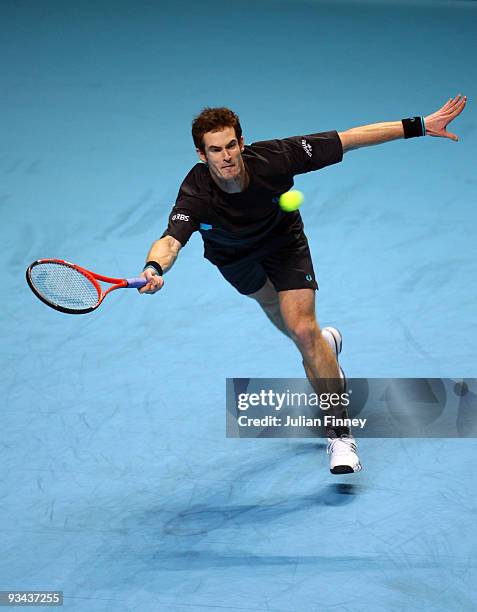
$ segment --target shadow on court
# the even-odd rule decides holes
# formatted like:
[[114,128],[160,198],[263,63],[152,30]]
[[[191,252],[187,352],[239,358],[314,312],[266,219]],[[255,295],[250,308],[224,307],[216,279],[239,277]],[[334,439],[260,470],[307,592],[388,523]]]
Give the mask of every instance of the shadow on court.
[[342,506],[352,503],[360,488],[356,485],[339,483],[326,486],[318,493],[292,499],[288,499],[271,504],[228,505],[224,499],[223,505],[198,505],[179,512],[165,523],[162,528],[163,533],[177,535],[194,535],[207,534],[214,530],[225,528],[230,524],[237,527],[253,523],[271,523],[286,515],[305,511],[315,506]]

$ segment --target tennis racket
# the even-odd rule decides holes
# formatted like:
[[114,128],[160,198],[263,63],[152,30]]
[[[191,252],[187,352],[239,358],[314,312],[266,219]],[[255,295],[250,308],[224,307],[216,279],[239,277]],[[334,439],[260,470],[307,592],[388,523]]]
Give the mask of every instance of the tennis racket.
[[[70,314],[81,314],[88,313],[98,308],[106,296],[114,290],[122,288],[141,288],[149,282],[144,278],[121,279],[108,277],[94,273],[75,264],[57,259],[41,259],[31,263],[26,272],[26,279],[33,293],[43,302],[58,311]],[[113,285],[104,291],[98,281]]]

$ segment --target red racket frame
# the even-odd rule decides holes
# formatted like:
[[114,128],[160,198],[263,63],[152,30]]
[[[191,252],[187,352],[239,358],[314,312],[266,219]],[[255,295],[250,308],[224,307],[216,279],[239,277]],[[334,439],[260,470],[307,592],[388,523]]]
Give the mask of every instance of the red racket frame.
[[[115,278],[102,275],[93,272],[75,264],[61,259],[39,259],[32,263],[28,268],[26,272],[26,279],[32,291],[42,302],[58,311],[70,314],[83,314],[91,312],[100,306],[105,297],[114,290],[122,288],[138,288],[147,284],[147,280],[142,278],[127,279]],[[77,310],[58,305],[46,300],[36,288],[31,277],[31,271],[35,266],[45,263],[53,263],[63,265],[74,269],[85,276],[93,285],[98,293],[98,301],[95,306]],[[97,281],[114,284],[104,292]]]

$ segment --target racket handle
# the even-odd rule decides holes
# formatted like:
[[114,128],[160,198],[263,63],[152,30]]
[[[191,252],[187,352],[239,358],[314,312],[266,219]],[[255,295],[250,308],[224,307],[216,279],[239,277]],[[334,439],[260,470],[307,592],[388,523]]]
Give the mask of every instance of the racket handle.
[[143,287],[148,283],[147,279],[146,279],[142,277],[136,277],[138,278],[134,278],[126,279],[128,288],[136,288],[138,289]]

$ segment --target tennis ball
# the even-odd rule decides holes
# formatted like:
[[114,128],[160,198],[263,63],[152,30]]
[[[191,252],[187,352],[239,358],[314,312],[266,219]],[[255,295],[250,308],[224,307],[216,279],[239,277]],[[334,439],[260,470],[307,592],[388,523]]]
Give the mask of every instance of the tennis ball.
[[298,190],[292,190],[282,194],[279,199],[279,207],[286,212],[291,212],[297,210],[300,206],[304,200],[304,196],[302,192]]

